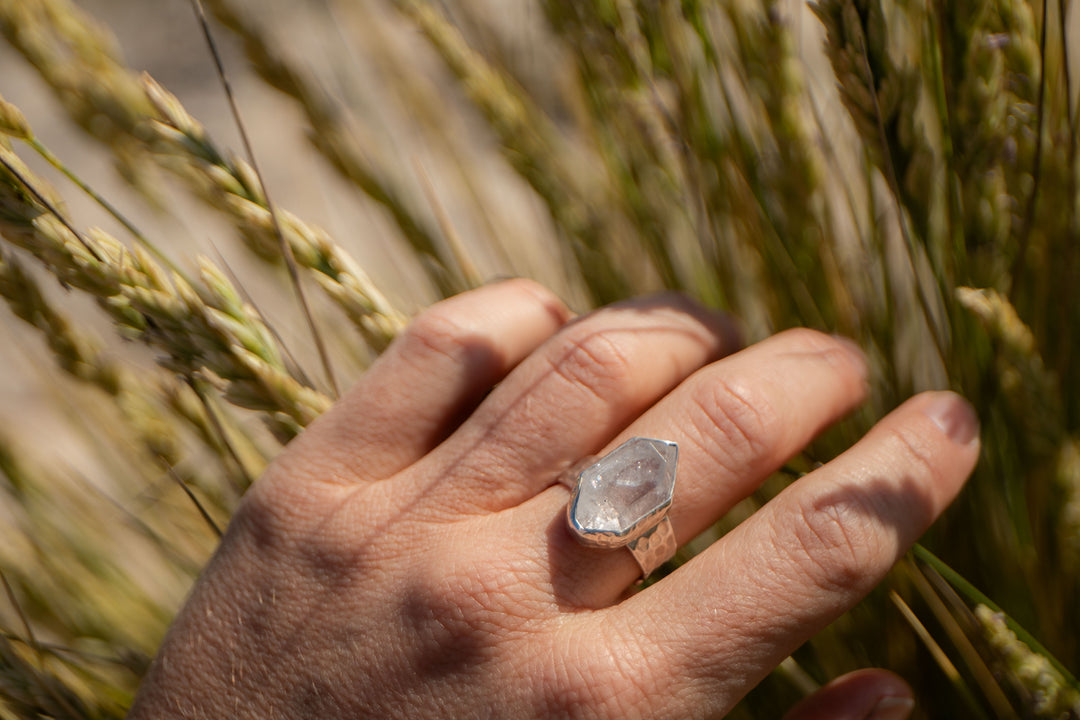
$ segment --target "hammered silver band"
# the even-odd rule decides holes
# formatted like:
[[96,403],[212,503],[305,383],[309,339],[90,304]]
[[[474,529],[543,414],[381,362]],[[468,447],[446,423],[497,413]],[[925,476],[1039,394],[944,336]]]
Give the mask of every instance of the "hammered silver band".
[[641,581],[647,578],[657,569],[674,556],[677,550],[677,544],[673,526],[668,517],[664,516],[653,529],[627,545],[642,571]]

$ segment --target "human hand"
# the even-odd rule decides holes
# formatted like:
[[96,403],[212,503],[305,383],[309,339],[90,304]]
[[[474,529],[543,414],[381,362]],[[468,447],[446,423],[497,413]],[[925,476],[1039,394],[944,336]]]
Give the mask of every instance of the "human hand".
[[[978,455],[977,422],[968,404],[949,392],[918,395],[885,418],[849,451],[801,479],[686,565],[635,595],[626,592],[641,572],[629,551],[584,548],[566,530],[568,491],[556,479],[581,457],[609,451],[631,436],[661,438],[679,443],[678,481],[669,515],[680,545],[706,529],[826,427],[858,405],[866,395],[865,361],[851,343],[807,330],[785,332],[739,352],[730,321],[673,296],[633,301],[574,319],[551,294],[529,281],[510,281],[451,298],[424,312],[339,403],[296,439],[246,495],[219,549],[173,626],[130,714],[131,718],[575,717],[713,718],[726,712],[789,653],[868,593],[957,493]],[[909,696],[900,681],[878,671],[830,688],[790,717],[866,717],[882,698]]]

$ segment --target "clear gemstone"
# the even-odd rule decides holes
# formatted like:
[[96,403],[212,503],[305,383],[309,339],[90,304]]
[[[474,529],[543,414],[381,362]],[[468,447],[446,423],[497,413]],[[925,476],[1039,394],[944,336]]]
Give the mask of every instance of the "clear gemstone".
[[670,503],[674,485],[677,454],[677,446],[673,443],[647,438],[633,438],[582,472],[579,478],[578,495],[573,510],[574,522],[581,531],[626,534],[644,519]]

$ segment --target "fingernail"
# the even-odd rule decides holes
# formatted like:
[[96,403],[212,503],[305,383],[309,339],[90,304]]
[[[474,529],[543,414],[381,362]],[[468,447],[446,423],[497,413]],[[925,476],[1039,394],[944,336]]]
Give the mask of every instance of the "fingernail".
[[868,378],[869,373],[868,364],[865,353],[857,343],[850,338],[840,335],[834,335],[831,336],[843,347],[853,364],[859,371],[861,375],[864,379]]
[[958,444],[968,444],[972,442],[978,437],[979,429],[979,421],[972,406],[960,396],[951,392],[939,392],[927,405],[924,409],[924,413],[951,439]]
[[914,709],[915,703],[913,699],[908,697],[897,697],[885,697],[878,701],[867,718],[867,720],[906,720]]

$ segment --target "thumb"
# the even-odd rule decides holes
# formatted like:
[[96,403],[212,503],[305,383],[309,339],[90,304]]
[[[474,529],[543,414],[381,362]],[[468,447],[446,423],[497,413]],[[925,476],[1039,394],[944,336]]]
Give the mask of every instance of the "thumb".
[[834,680],[800,702],[784,716],[784,720],[906,720],[914,708],[913,692],[901,678],[885,670],[868,669],[850,673]]

